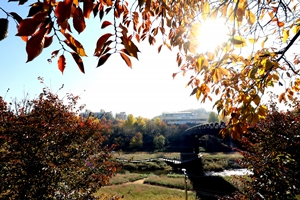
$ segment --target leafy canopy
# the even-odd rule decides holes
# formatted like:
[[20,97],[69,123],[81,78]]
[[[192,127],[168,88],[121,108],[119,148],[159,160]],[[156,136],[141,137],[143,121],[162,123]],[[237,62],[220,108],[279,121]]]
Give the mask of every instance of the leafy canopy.
[[[280,85],[285,82],[285,92],[279,96],[279,102],[289,101],[300,90],[300,81],[298,74],[299,54],[289,57],[285,54],[294,45],[298,44],[300,18],[299,13],[300,8],[296,1],[284,0],[224,0],[220,1],[206,0],[197,1],[193,0],[136,0],[132,2],[116,0],[39,0],[29,6],[28,18],[23,19],[16,13],[2,10],[18,24],[18,35],[26,42],[27,62],[31,61],[39,55],[43,49],[51,45],[53,39],[59,40],[60,48],[52,52],[50,62],[58,55],[58,68],[63,72],[66,65],[65,53],[71,54],[80,69],[84,74],[84,65],[81,58],[86,55],[84,47],[74,36],[74,32],[80,33],[84,32],[86,25],[85,20],[92,16],[100,18],[101,28],[107,31],[99,35],[99,39],[95,43],[94,56],[99,57],[97,67],[101,66],[109,59],[112,54],[119,54],[129,67],[132,67],[131,57],[138,59],[138,50],[137,43],[146,40],[152,45],[159,41],[158,53],[164,47],[178,51],[177,60],[179,72],[173,74],[173,78],[179,73],[186,74],[189,70],[193,73],[187,85],[192,87],[192,95],[202,102],[212,99],[211,95],[216,95],[215,106],[222,118],[227,116],[231,117],[229,125],[223,132],[230,131],[231,135],[235,138],[246,132],[248,122],[256,122],[266,116],[268,108],[260,102],[262,98],[268,88]],[[223,18],[228,33],[228,38],[212,50],[199,50],[202,44],[198,42],[198,33],[205,21]],[[8,20],[3,17],[0,21],[0,40],[4,39],[7,35]],[[20,5],[25,4],[28,0],[9,0],[19,2]],[[111,16],[110,20],[104,21],[104,16]],[[215,40],[214,36],[206,40]],[[114,29],[106,29],[110,26]],[[214,32],[219,30],[210,30]]]
[[15,109],[0,97],[0,118],[1,172],[0,181],[5,184],[0,184],[0,197],[6,199],[96,199],[93,194],[102,186],[107,184],[109,180],[116,172],[117,165],[112,159],[112,153],[114,146],[109,147],[102,145],[105,139],[103,135],[108,132],[110,126],[100,121],[96,121],[91,118],[85,119],[78,117],[79,111],[73,109],[76,105],[79,96],[67,95],[68,101],[67,106],[54,94],[45,89],[37,99],[31,100],[26,99],[23,103],[17,103]]

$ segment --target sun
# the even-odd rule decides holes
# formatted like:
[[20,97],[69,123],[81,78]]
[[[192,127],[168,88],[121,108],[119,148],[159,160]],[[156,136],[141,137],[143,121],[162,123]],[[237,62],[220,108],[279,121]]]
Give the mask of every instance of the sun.
[[201,53],[209,51],[214,51],[214,50],[217,46],[222,44],[224,42],[228,41],[229,37],[229,32],[228,28],[225,23],[225,19],[209,19],[201,23],[200,22],[197,26],[197,35],[196,39],[197,47],[197,53]]

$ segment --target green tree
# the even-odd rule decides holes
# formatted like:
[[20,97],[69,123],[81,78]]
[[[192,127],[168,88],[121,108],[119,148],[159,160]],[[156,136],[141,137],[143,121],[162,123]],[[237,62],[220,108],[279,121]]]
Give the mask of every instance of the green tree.
[[13,110],[9,108],[7,103],[0,96],[0,143],[1,147],[0,182],[0,190],[1,198],[8,199],[96,199],[93,195],[100,187],[107,184],[110,178],[116,171],[116,164],[111,160],[113,147],[102,146],[104,138],[102,133],[106,132],[110,127],[102,123],[91,118],[84,118],[78,117],[79,111],[73,110],[79,97],[68,95],[69,104],[64,105],[63,101],[46,89],[38,96],[38,98],[30,101],[26,100],[26,106],[21,104]]
[[[217,96],[215,100],[215,107],[223,118],[227,116],[231,118],[227,128],[223,132],[229,131],[234,138],[247,131],[247,123],[257,122],[268,114],[268,107],[260,101],[270,87],[277,87],[286,83],[286,87],[283,93],[278,96],[279,102],[286,102],[291,100],[294,94],[300,92],[299,63],[300,65],[299,53],[293,47],[299,44],[300,31],[299,27],[300,13],[300,6],[297,1],[283,0],[234,0],[218,1],[210,0],[202,1],[186,0],[140,0],[131,2],[115,0],[45,0],[30,4],[27,18],[23,19],[15,12],[7,11],[0,7],[0,11],[8,16],[0,19],[0,40],[4,39],[7,35],[9,19],[13,19],[17,26],[17,34],[26,42],[27,62],[33,60],[42,52],[43,48],[49,47],[54,39],[58,41],[60,45],[49,56],[51,61],[58,56],[58,68],[63,72],[65,68],[67,56],[71,57],[77,64],[80,70],[84,73],[84,64],[81,57],[86,56],[84,46],[76,39],[75,32],[84,34],[86,27],[85,21],[91,16],[100,17],[101,29],[98,40],[94,41],[95,45],[94,56],[98,57],[97,67],[101,66],[109,59],[112,54],[119,54],[128,66],[132,67],[131,58],[138,58],[139,50],[137,44],[146,39],[151,46],[158,42],[158,53],[163,48],[173,49],[178,52],[176,58],[180,71],[173,74],[173,78],[179,73],[185,74],[190,71],[194,73],[187,84],[193,88],[191,94],[201,101],[212,100],[212,94]],[[220,37],[220,25],[213,28],[206,28],[204,24],[211,24],[219,19],[223,19],[222,25],[226,27],[226,38],[213,48],[208,48],[198,39],[202,31],[211,29],[210,35],[204,40],[212,42]],[[17,2],[21,5],[25,4],[28,0],[12,0]],[[286,53],[294,51],[295,55]]]
[[218,114],[214,112],[210,112],[209,114],[208,121],[210,123],[215,122],[219,122]]
[[143,135],[139,132],[137,132],[134,137],[133,136],[131,140],[130,141],[130,145],[129,143],[130,148],[135,149],[140,149],[143,145]]
[[163,150],[165,143],[165,137],[162,135],[161,134],[157,135],[156,138],[155,136],[153,140],[154,148],[157,150]]

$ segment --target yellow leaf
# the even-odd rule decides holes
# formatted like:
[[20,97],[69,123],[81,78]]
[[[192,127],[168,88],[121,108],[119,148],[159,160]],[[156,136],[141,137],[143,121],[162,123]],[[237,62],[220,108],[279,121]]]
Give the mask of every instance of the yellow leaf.
[[258,114],[260,118],[265,118],[265,117],[267,114],[268,110],[266,106],[264,105],[262,105],[258,107],[257,114]]
[[199,57],[197,61],[197,62],[196,72],[200,72],[203,68],[205,70],[208,66],[208,60],[204,58],[204,56],[203,55],[199,56]]
[[299,25],[295,25],[293,28],[293,33],[296,34],[297,33],[299,29]]
[[198,88],[196,93],[196,97],[198,101],[199,100],[201,95],[201,91],[200,88]]
[[233,36],[235,37],[231,38],[231,42],[235,47],[240,48],[244,47],[246,46],[246,42],[244,38],[240,36]]
[[251,44],[253,44],[257,42],[257,39],[251,38],[248,39]]
[[221,71],[222,75],[227,76],[228,76],[229,73],[227,69],[225,68],[221,68],[220,66],[219,70]]
[[265,70],[269,70],[270,68],[274,66],[273,62],[272,62],[268,59],[263,59],[261,63],[262,65],[265,69]]
[[246,15],[247,20],[248,24],[252,25],[256,22],[256,18],[255,14],[252,14],[254,13],[249,10],[247,10]]
[[207,52],[206,54],[208,58],[208,60],[212,61],[213,59],[214,61],[214,54],[210,52]]
[[203,19],[205,19],[209,16],[210,12],[210,5],[208,1],[207,1],[203,4],[202,11],[202,15]]
[[283,30],[283,42],[286,43],[289,36],[289,30],[285,30],[287,29]]
[[234,21],[234,11],[232,5],[229,9],[229,12],[227,13],[229,17],[229,21],[232,22]]
[[264,45],[267,40],[268,40],[268,36],[266,36],[265,40],[262,42],[261,47],[264,48]]

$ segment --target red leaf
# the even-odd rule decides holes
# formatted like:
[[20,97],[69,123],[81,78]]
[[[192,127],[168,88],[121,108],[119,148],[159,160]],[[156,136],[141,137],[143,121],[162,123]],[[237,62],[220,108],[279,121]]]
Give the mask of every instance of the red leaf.
[[29,36],[35,33],[37,29],[41,22],[41,20],[31,18],[27,18],[27,19],[22,20],[18,28],[18,34],[17,32],[16,36]]
[[43,3],[41,2],[37,2],[35,3],[30,5],[31,7],[29,10],[28,16],[26,17],[31,17],[38,13],[39,12],[43,11],[44,10],[43,5]]
[[83,10],[84,16],[85,18],[89,18],[90,16],[90,14],[93,10],[93,6],[94,6],[92,1],[90,0],[84,0],[83,5]]
[[71,55],[72,53],[73,58],[77,64],[79,68],[82,73],[85,73],[84,68],[83,62],[80,56],[76,53],[72,52]]
[[10,12],[9,14],[19,23],[23,20],[22,19],[18,14],[14,12]]
[[73,25],[75,29],[78,33],[79,35],[85,28],[86,27],[84,18],[82,10],[80,7],[77,7],[73,14]]
[[158,48],[158,53],[160,53],[162,46],[161,44]]
[[57,6],[56,7],[54,12],[57,18],[57,22],[59,25],[64,22],[68,19],[70,18],[71,14],[72,7],[73,3],[73,0],[63,0],[65,1],[58,2]]
[[102,24],[101,29],[103,29],[110,25],[112,25],[112,23],[108,21],[104,21]]
[[45,36],[44,48],[45,48],[49,47],[52,43],[53,39],[53,36],[47,36],[46,38]]
[[130,68],[132,68],[132,64],[130,58],[126,55],[120,52],[120,54],[123,59]]
[[173,73],[172,75],[173,79],[174,79],[177,74],[178,73]]
[[35,58],[41,53],[44,46],[44,42],[45,40],[44,38],[47,31],[47,29],[46,28],[42,28],[35,34],[30,38],[26,44],[26,50],[28,57],[27,61],[26,62],[32,61]]
[[57,55],[59,51],[60,50],[55,50],[57,51],[53,51],[51,54],[51,55],[53,59],[56,55],[57,57]]
[[95,56],[99,50],[100,52],[102,48],[105,43],[108,39],[108,38],[112,36],[112,35],[111,33],[107,33],[103,35],[98,39],[97,44],[95,50],[95,54],[94,52]]
[[58,68],[62,73],[63,74],[65,67],[66,63],[65,60],[66,62],[64,55],[61,55],[58,60]]
[[[93,13],[95,18],[99,10],[99,6],[100,4],[98,1],[93,7]],[[100,21],[101,21],[101,20],[100,19]]]
[[97,67],[99,67],[105,63],[110,56],[112,54],[109,53],[107,54],[106,54],[100,57],[98,62]]

